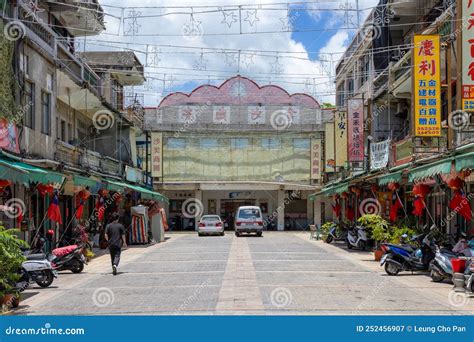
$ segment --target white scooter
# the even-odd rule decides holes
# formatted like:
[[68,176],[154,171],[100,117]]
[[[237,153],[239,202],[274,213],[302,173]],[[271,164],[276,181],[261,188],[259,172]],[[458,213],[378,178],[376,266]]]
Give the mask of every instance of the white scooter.
[[22,267],[27,273],[30,280],[35,282],[41,287],[45,288],[51,285],[54,279],[57,278],[57,271],[53,269],[52,265],[46,258],[45,254],[30,254],[25,256],[28,260],[22,263]]
[[348,249],[352,249],[353,247],[358,248],[364,251],[366,249],[367,243],[367,236],[364,227],[358,226],[348,230],[346,238],[346,242],[347,246]]

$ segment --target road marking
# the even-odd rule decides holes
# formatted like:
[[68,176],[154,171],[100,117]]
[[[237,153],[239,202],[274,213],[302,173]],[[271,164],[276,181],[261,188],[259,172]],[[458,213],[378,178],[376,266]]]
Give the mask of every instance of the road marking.
[[258,283],[257,284],[256,274],[247,240],[243,238],[234,237],[231,246],[229,256],[224,275],[221,289],[219,293],[218,300],[216,307],[216,314],[243,314],[262,313],[264,307]]

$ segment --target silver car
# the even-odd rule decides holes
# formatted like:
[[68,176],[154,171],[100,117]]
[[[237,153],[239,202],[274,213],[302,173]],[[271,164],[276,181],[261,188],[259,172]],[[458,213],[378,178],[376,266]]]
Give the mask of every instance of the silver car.
[[203,216],[202,216],[198,224],[198,235],[201,236],[205,234],[218,234],[222,236],[224,235],[224,227],[223,223],[221,219],[218,215],[205,215]]
[[262,213],[260,207],[256,206],[243,206],[239,207],[235,216],[235,234],[237,237],[241,235],[241,233],[255,233],[259,236],[262,236],[263,230],[263,220]]

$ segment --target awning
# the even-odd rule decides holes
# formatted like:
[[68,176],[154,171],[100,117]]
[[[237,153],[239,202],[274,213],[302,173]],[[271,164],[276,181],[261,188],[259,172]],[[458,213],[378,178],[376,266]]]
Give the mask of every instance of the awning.
[[124,189],[128,188],[141,193],[143,199],[150,199],[167,203],[169,203],[168,198],[159,193],[137,185],[133,185],[131,184],[113,181],[107,180],[108,184],[107,188],[110,190],[114,191],[123,192]]
[[17,161],[4,158],[0,158],[0,179],[12,180],[13,181],[19,183],[27,184],[31,182],[36,182],[45,184],[49,183],[53,183],[62,184],[65,179],[65,175],[60,173],[45,169],[41,168]]
[[468,152],[470,153],[463,154],[455,157],[455,167],[458,172],[464,169],[474,169],[474,152]]
[[94,177],[89,177],[83,176],[76,174],[73,175],[73,180],[74,186],[77,186],[88,187],[90,192],[95,193],[97,193],[102,187],[102,180],[99,179]]
[[402,177],[402,172],[404,171],[397,171],[399,172],[395,172],[383,175],[378,178],[378,184],[382,186],[382,185],[386,185],[390,183],[398,183],[401,181]]
[[453,158],[447,158],[433,163],[432,163],[417,167],[411,170],[408,175],[409,177],[409,182],[413,182],[427,178],[433,177],[440,174],[449,174],[451,170],[451,166]]

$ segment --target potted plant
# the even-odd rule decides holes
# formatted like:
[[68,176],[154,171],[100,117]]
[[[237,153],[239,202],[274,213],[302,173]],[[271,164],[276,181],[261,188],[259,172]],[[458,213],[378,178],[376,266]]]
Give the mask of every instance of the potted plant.
[[375,244],[374,257],[376,261],[379,261],[384,253],[379,247],[379,243],[385,241],[389,240],[390,236],[390,230],[389,223],[379,215],[375,214],[365,214],[358,219],[358,223],[363,226],[366,230],[368,237],[374,240]]
[[25,258],[20,247],[28,247],[28,245],[16,235],[19,231],[15,229],[7,229],[0,225],[0,298],[2,306],[2,311],[7,310],[12,307],[18,306],[19,302],[19,294],[15,286],[20,276],[18,272]]

